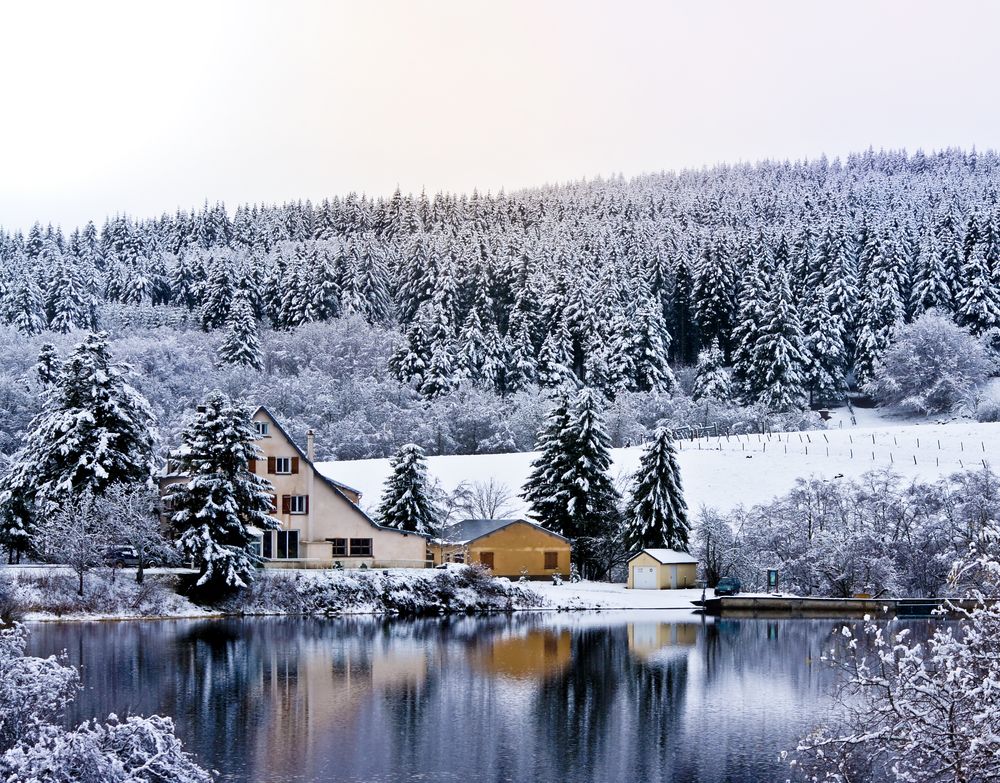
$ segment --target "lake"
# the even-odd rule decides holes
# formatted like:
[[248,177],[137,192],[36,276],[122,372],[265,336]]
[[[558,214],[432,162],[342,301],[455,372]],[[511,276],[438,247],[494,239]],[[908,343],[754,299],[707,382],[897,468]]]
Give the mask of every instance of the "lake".
[[[786,768],[777,755],[826,714],[835,675],[819,658],[839,620],[712,619],[677,611],[542,613],[424,620],[276,618],[33,625],[29,653],[43,656],[65,649],[72,663],[81,666],[84,688],[68,720],[75,722],[94,716],[159,713],[173,716],[186,748],[228,781],[318,781],[389,783],[408,781],[569,781],[573,783],[671,780],[698,783],[754,783],[785,779]],[[911,621],[916,636],[925,636],[930,621]]]

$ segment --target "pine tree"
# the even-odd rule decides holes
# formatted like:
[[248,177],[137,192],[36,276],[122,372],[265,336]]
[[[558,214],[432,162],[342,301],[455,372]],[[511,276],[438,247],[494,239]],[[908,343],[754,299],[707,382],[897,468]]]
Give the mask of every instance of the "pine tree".
[[732,386],[729,374],[724,366],[724,357],[717,340],[713,339],[709,347],[700,352],[696,370],[692,396],[694,400],[711,399],[722,401],[732,400]]
[[411,443],[401,447],[390,461],[391,474],[387,481],[377,513],[378,517],[385,526],[416,533],[427,534],[437,530],[440,514],[431,499],[427,479],[424,452],[420,446]]
[[845,377],[847,363],[842,324],[830,311],[827,290],[820,289],[807,309],[803,325],[805,366],[804,373],[805,386],[811,403],[828,403],[842,399],[847,389]]
[[425,374],[430,361],[430,349],[427,343],[422,324],[418,320],[414,320],[407,331],[404,340],[390,358],[389,363],[389,369],[393,376],[402,383],[407,384],[414,383],[418,389],[423,382]]
[[9,297],[6,309],[10,323],[21,334],[30,336],[42,332],[45,327],[45,323],[41,293],[32,275],[25,270],[19,276]]
[[[75,348],[60,370],[57,383],[45,392],[43,409],[32,421],[24,443],[12,461],[10,469],[1,482],[0,515],[6,530],[20,529],[22,536],[29,535],[35,518],[50,514],[68,499],[86,492],[99,498],[110,485],[140,483],[150,480],[153,467],[153,418],[147,402],[126,380],[129,368],[113,362],[107,347],[107,334],[91,334]],[[15,534],[4,534],[7,541]]]
[[50,343],[44,343],[40,348],[35,368],[35,374],[40,386],[44,390],[51,388],[57,382],[59,375],[59,356],[55,346]]
[[[625,547],[631,551],[646,548],[664,548],[688,552],[690,525],[687,514],[687,506],[683,496],[680,472],[671,432],[665,428],[659,428],[640,458],[639,467],[633,478],[634,485],[626,512]],[[721,352],[716,345],[714,350]]]
[[955,316],[960,325],[966,326],[972,333],[978,335],[1000,324],[1000,269],[994,274],[984,256],[977,249],[963,267],[956,298]]
[[616,525],[619,517],[618,503],[619,497],[608,472],[611,463],[609,439],[602,422],[595,393],[588,388],[578,394],[571,408],[567,408],[565,397],[557,399],[544,424],[536,445],[539,455],[532,463],[531,472],[521,494],[529,504],[531,516],[545,527],[573,540],[574,558],[584,573],[600,576],[596,553]]
[[786,411],[800,407],[805,401],[804,375],[805,361],[803,338],[798,314],[792,301],[787,272],[782,269],[777,274],[771,296],[764,311],[760,334],[755,344],[753,353],[751,389],[754,400],[775,411]]
[[571,340],[564,320],[560,319],[544,340],[538,356],[537,371],[538,382],[541,386],[549,388],[558,388],[567,384],[572,385],[575,381],[575,376],[570,368],[572,360],[571,354],[572,350]]
[[172,468],[188,479],[170,486],[165,496],[172,510],[170,519],[182,551],[194,561],[199,571],[198,586],[213,591],[243,587],[252,580],[258,561],[251,549],[254,537],[251,527],[266,531],[279,527],[278,520],[270,515],[273,505],[273,488],[269,481],[249,471],[249,460],[260,458],[261,452],[253,443],[257,437],[249,411],[216,391],[210,394],[182,434],[182,446],[171,459]]
[[261,344],[259,339],[257,323],[252,306],[245,296],[240,295],[234,299],[226,323],[227,332],[218,350],[219,359],[224,363],[245,366],[261,372],[264,367]]

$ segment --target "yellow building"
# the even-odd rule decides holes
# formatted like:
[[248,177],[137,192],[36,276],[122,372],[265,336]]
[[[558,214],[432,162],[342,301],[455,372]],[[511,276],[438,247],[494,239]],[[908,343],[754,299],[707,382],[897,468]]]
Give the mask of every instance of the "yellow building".
[[518,579],[522,575],[538,579],[550,577],[554,572],[568,577],[570,568],[570,544],[567,538],[527,521],[518,519],[490,520],[464,520],[448,528],[442,538],[432,542],[430,549],[435,564],[448,563],[480,563],[492,570],[495,575]]
[[[278,530],[260,531],[256,548],[268,568],[330,568],[339,563],[346,568],[426,567],[429,563],[427,559],[427,536],[380,526],[359,507],[361,496],[359,491],[325,477],[314,468],[314,446],[312,432],[307,435],[307,452],[300,449],[265,407],[259,407],[252,416],[259,438],[255,443],[262,452],[261,459],[251,461],[250,470],[270,481],[274,488],[273,515],[281,522]],[[168,485],[187,479],[180,475],[167,475],[161,481],[161,493]]]
[[627,587],[631,589],[674,589],[695,587],[697,578],[697,560],[688,553],[669,549],[643,549],[632,557],[628,563],[628,574]]

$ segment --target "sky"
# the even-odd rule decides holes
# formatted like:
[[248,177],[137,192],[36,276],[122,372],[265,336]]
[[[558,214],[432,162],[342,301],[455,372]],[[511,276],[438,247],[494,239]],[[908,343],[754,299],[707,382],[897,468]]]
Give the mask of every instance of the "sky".
[[831,157],[869,148],[1000,147],[1000,103],[994,95],[1000,68],[1000,3],[951,1],[742,2],[641,0],[362,0],[160,0],[35,0],[3,6],[4,38],[0,48],[0,226],[25,229],[37,219],[67,228],[120,212],[146,217],[215,201],[272,203],[355,192],[509,190],[555,182],[771,158]]

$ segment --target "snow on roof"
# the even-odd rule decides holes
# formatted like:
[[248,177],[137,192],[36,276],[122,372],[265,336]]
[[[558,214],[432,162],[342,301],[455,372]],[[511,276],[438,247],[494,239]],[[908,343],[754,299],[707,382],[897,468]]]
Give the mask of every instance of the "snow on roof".
[[443,532],[442,540],[448,543],[457,544],[466,544],[472,541],[485,536],[513,524],[520,523],[531,525],[548,534],[559,538],[563,537],[532,522],[522,519],[465,519],[447,528]]
[[688,553],[675,550],[660,548],[654,548],[652,549],[643,549],[632,558],[643,553],[648,554],[662,564],[697,564],[698,560]]

